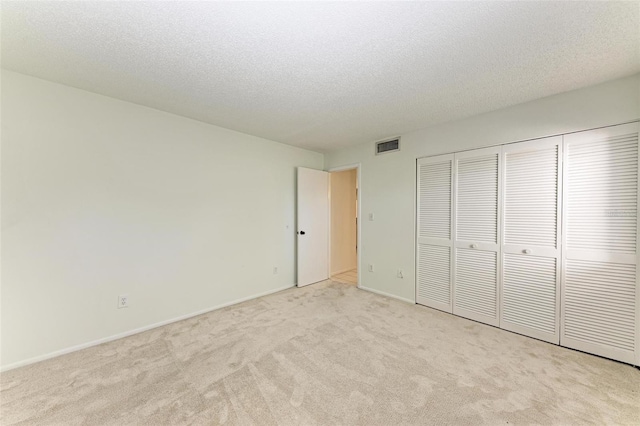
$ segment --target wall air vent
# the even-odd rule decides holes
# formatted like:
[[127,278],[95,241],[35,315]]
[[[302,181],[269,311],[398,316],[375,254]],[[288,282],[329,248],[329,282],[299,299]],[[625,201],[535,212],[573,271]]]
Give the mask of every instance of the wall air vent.
[[375,144],[376,150],[376,155],[393,152],[400,150],[399,143],[401,138],[393,138],[395,139],[384,141],[378,142]]

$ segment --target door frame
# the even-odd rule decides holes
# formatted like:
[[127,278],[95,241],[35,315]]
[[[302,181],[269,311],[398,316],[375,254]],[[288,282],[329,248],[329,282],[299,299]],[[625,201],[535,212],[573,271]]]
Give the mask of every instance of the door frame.
[[[357,267],[358,275],[357,288],[361,288],[362,270],[361,258],[362,248],[361,238],[362,234],[361,228],[363,219],[361,214],[362,196],[361,163],[355,163],[331,168],[325,171],[330,173],[356,169],[357,193]],[[331,218],[331,196],[329,199],[329,211],[328,242],[328,272],[330,278],[331,276],[331,231],[332,227]],[[329,195],[331,195],[331,185],[329,185]]]

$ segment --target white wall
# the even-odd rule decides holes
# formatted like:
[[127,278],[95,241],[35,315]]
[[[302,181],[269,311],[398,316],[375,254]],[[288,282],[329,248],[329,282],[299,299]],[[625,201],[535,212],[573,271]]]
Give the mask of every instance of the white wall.
[[[322,169],[323,155],[213,126],[167,113],[3,70],[2,75],[2,215],[1,362],[4,369],[68,348],[238,300],[294,285],[295,203],[295,166]],[[119,293],[129,293],[130,308],[117,310],[116,304]],[[273,266],[279,267],[279,275],[273,275]]]
[[[582,130],[626,122],[640,118],[640,73],[632,76],[583,89],[569,92],[457,121],[444,124],[402,135],[400,152],[375,156],[373,142],[327,154],[324,164],[329,168],[361,162],[361,186],[360,190],[362,214],[361,234],[361,286],[411,301],[415,301],[415,199],[416,159],[422,157]],[[398,268],[404,269],[404,279],[396,278]],[[374,264],[375,272],[368,272],[367,264]],[[369,213],[375,213],[374,222],[367,219]]]
[[337,172],[331,172],[330,177],[331,227],[331,275],[355,269],[357,265],[356,239],[357,235],[356,226],[356,216],[357,212],[356,199],[356,191],[357,169],[353,169]]

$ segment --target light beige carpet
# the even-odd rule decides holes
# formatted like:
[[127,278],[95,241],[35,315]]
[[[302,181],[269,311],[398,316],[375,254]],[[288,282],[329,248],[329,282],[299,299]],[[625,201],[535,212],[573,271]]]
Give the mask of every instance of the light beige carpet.
[[19,424],[102,425],[228,424],[373,425],[446,424],[640,424],[640,372],[634,367],[544,343],[427,308],[397,301],[357,289],[350,285],[327,282],[299,289],[292,289],[140,334],[2,374],[0,424],[5,425]]

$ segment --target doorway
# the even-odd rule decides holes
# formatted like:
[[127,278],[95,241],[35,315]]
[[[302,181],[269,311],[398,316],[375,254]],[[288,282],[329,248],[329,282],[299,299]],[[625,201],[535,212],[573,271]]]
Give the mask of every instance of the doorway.
[[359,183],[359,166],[330,170],[330,191],[330,278],[335,281],[355,286],[359,284],[358,273],[358,226],[359,196],[358,191]]

